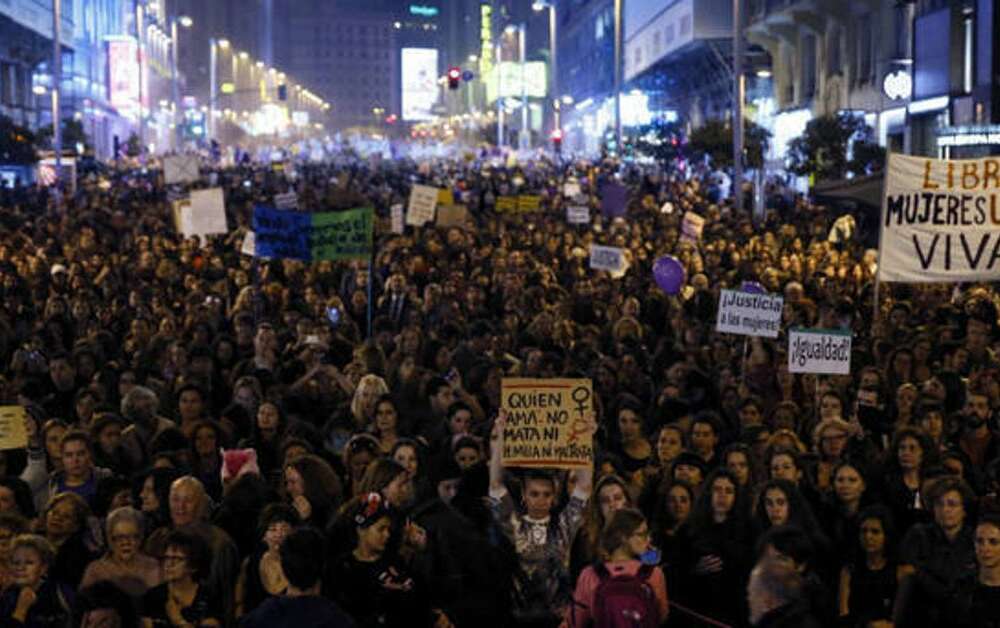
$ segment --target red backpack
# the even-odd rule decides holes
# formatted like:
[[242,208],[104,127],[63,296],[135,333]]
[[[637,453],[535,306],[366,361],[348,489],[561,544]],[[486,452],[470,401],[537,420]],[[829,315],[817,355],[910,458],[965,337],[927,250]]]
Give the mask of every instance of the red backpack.
[[635,575],[611,575],[604,564],[600,561],[594,564],[594,569],[600,580],[594,596],[594,606],[592,614],[594,628],[659,628],[658,607],[654,592],[648,580],[654,569],[651,565],[643,564]]

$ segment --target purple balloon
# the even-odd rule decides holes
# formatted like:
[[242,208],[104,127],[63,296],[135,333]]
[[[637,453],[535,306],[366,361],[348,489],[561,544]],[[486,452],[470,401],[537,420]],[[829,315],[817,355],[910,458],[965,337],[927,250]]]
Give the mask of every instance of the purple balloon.
[[743,292],[755,294],[765,294],[766,292],[765,288],[758,282],[754,281],[744,281],[741,285],[741,291]]
[[686,273],[684,268],[680,261],[676,258],[668,255],[657,259],[653,267],[653,272],[657,285],[666,293],[670,295],[674,295],[678,294],[685,281]]

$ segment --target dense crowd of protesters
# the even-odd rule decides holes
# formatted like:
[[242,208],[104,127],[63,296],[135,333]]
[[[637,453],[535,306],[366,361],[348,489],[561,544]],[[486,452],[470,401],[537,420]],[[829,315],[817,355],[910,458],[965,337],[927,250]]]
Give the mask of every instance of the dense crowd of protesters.
[[[703,626],[1000,627],[1000,433],[1000,338],[996,295],[990,286],[883,285],[875,295],[876,255],[853,238],[828,237],[836,213],[773,187],[765,219],[756,225],[709,185],[709,172],[656,171],[613,163],[493,163],[487,154],[457,160],[372,162],[348,156],[326,164],[202,169],[225,189],[230,233],[200,242],[178,236],[158,171],[120,170],[82,181],[73,195],[37,188],[0,190],[0,398],[27,409],[28,448],[0,452],[0,624],[7,626],[604,626],[608,578],[648,584],[648,613],[633,625]],[[500,462],[500,389],[506,377],[591,377],[596,400],[594,467],[571,472],[505,469]],[[336,263],[253,258],[240,252],[254,207],[293,188],[304,212],[373,205],[378,217],[374,260]],[[784,296],[783,333],[774,341],[715,333],[718,290],[751,281]],[[785,331],[792,326],[852,329],[851,376],[790,375]],[[406,200],[413,182],[448,188],[470,209],[467,225],[391,232],[390,207]],[[587,251],[592,242],[626,248],[629,268],[621,277],[589,269]],[[667,253],[681,260],[688,277],[678,295],[667,295],[653,283],[651,263]],[[567,225],[563,183],[579,181],[593,211],[591,225]],[[600,216],[600,187],[614,179],[630,189],[625,215],[611,220]],[[498,196],[540,193],[542,211],[511,215],[494,212]],[[682,240],[679,223],[687,210],[706,218],[700,243]]]

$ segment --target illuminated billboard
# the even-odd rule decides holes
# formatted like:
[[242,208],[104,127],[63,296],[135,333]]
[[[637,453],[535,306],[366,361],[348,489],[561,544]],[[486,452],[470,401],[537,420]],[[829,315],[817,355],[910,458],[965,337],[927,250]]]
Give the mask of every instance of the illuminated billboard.
[[402,116],[405,121],[424,121],[434,119],[432,109],[438,99],[439,93],[438,80],[438,53],[437,49],[419,48],[403,48],[401,52],[402,56],[401,64],[402,86]]
[[137,45],[135,40],[130,38],[112,39],[107,42],[109,86],[109,101],[112,106],[125,116],[138,116],[140,87],[140,75]]
[[488,101],[493,102],[500,96],[518,98],[522,96],[522,77],[524,86],[523,93],[530,98],[544,98],[547,94],[547,64],[541,61],[525,63],[523,69],[521,62],[505,61],[493,67],[489,75],[485,77]]

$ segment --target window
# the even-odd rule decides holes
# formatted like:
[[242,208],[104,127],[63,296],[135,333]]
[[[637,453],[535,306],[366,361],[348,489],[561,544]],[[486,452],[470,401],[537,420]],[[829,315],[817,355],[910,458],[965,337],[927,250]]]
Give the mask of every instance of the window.
[[680,20],[679,33],[681,37],[687,35],[691,32],[692,22],[692,16],[689,14],[682,16]]
[[871,14],[866,14],[856,20],[855,24],[856,32],[856,73],[855,82],[858,84],[866,84],[870,82],[873,68],[872,57],[872,29],[876,23],[872,18]]

